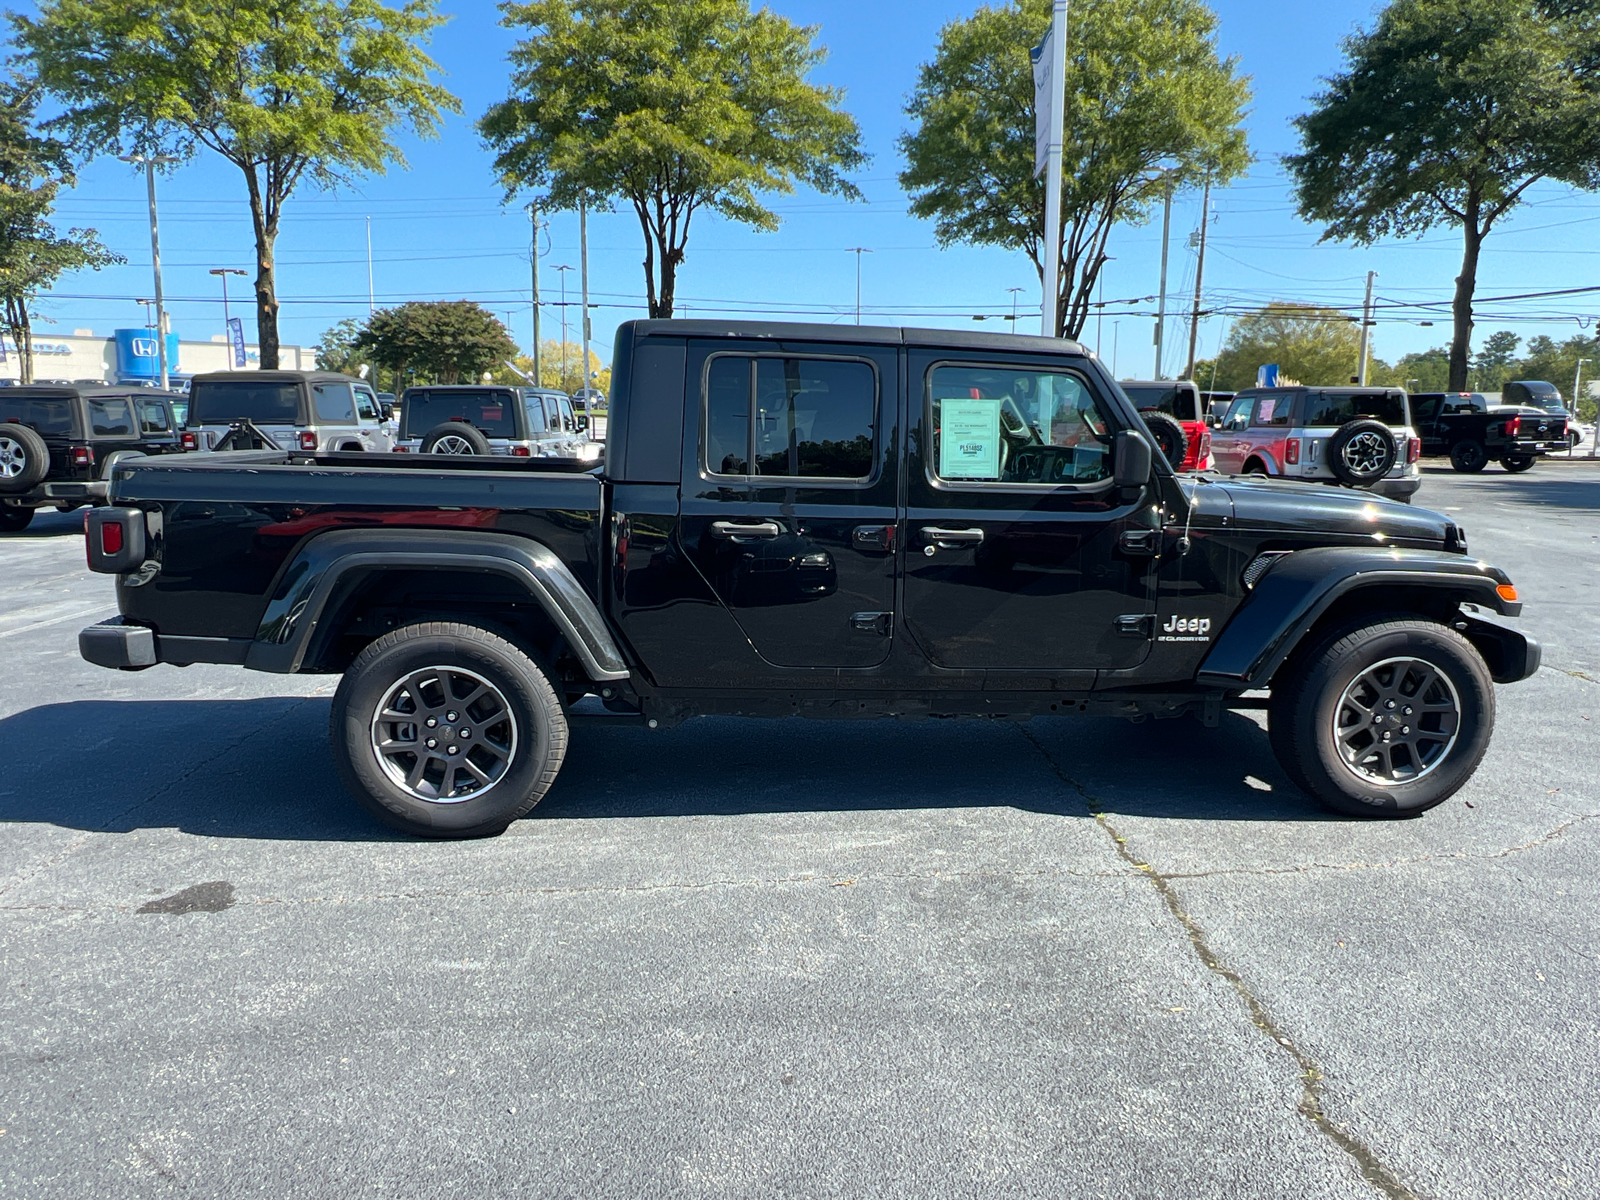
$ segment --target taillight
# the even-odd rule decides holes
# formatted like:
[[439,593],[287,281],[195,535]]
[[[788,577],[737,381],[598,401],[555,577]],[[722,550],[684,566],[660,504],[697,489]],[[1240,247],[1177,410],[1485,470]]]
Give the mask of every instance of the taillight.
[[1413,437],[1408,440],[1407,449],[1407,464],[1413,464],[1418,462],[1421,456],[1422,443],[1420,438]]
[[181,435],[181,443],[183,451],[194,451],[198,450],[198,436],[195,432],[185,431]]
[[524,458],[531,457],[531,448],[524,446],[513,446],[510,451],[511,456]]
[[124,530],[121,522],[108,522],[100,525],[101,552],[109,557],[120,553],[124,544]]
[[90,569],[102,573],[125,573],[137,569],[145,557],[146,545],[146,517],[141,509],[121,507],[91,509],[85,518],[85,548]]
[[78,466],[92,466],[94,462],[94,455],[92,447],[80,446],[73,449],[73,463]]
[[1285,462],[1289,465],[1297,465],[1300,461],[1300,440],[1296,438],[1288,439],[1285,452]]
[[397,453],[409,453],[409,447],[402,445],[397,445],[392,449]]
[[1520,433],[1520,417],[1514,417],[1504,423],[1504,435],[1508,438],[1516,438]]
[[300,450],[313,452],[318,449],[317,435],[313,431],[305,430],[298,433],[298,442]]

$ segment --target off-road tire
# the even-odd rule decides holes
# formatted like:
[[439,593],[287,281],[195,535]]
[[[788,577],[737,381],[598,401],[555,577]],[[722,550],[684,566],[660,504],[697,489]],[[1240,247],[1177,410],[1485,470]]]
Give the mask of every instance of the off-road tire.
[[1519,473],[1527,471],[1535,465],[1536,457],[1531,455],[1506,455],[1500,460],[1503,468],[1509,473]]
[[0,505],[0,534],[20,533],[28,527],[33,519],[36,510],[32,508],[20,508],[8,505]]
[[[511,642],[478,626],[449,622],[431,622],[402,626],[369,644],[346,671],[335,695],[330,718],[330,743],[340,778],[363,808],[394,829],[427,838],[469,838],[496,835],[535,806],[550,788],[564,759],[569,730],[561,701],[544,668]],[[461,800],[421,799],[386,771],[377,746],[380,708],[402,682],[437,669],[455,668],[491,684],[514,724],[514,747],[494,784]],[[425,736],[419,715],[415,736]]]
[[45,479],[50,467],[49,449],[41,436],[29,427],[11,422],[0,423],[0,495],[17,495],[27,492]]
[[1464,473],[1477,473],[1485,468],[1489,460],[1486,449],[1481,442],[1469,439],[1457,443],[1450,451],[1450,461],[1454,470]]
[[[1371,617],[1336,630],[1287,664],[1274,679],[1269,707],[1269,738],[1280,765],[1296,784],[1330,808],[1346,815],[1386,818],[1412,817],[1445,801],[1470,779],[1488,748],[1494,725],[1495,701],[1490,671],[1474,647],[1459,633],[1443,624],[1403,615]],[[1348,764],[1340,752],[1340,711],[1356,711],[1346,695],[1374,673],[1394,672],[1397,660],[1431,667],[1449,687],[1436,682],[1419,689],[1416,700],[1431,694],[1446,695],[1455,705],[1455,735],[1429,765],[1412,756],[1417,776],[1380,784]],[[1401,694],[1392,710],[1381,697],[1372,711],[1389,722],[1414,721],[1400,729],[1422,728],[1417,722],[1440,721],[1443,714],[1406,717],[1406,697]],[[1368,727],[1363,721],[1343,725],[1346,734]],[[1438,741],[1445,740],[1449,728],[1441,721]]]
[[1359,418],[1342,424],[1329,438],[1326,450],[1326,464],[1339,482],[1352,487],[1369,487],[1386,477],[1398,460],[1399,450],[1393,431],[1382,422],[1369,418]]
[[[419,452],[426,454],[461,454],[488,455],[492,452],[487,436],[480,430],[468,423],[459,421],[448,421],[435,426],[424,435]],[[438,449],[442,441],[449,449]]]
[[1174,470],[1181,470],[1184,462],[1188,447],[1188,436],[1182,424],[1168,414],[1155,410],[1148,410],[1140,413],[1157,447]]

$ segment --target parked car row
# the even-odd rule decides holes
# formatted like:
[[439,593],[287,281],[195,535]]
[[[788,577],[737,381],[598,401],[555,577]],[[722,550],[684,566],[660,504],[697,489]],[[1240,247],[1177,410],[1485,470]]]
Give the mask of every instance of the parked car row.
[[397,399],[359,379],[331,372],[255,371],[214,373],[194,377],[186,394],[101,382],[0,388],[0,534],[25,530],[40,507],[64,510],[104,503],[113,466],[130,456],[274,448],[299,453],[389,453],[483,455],[597,461],[603,446],[589,437],[587,416],[576,413],[567,394],[549,389],[483,385],[410,387]]

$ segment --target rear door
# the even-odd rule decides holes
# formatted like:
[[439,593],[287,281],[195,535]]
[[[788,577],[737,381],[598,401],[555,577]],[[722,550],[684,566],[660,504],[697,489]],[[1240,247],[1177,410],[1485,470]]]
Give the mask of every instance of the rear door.
[[908,448],[903,625],[934,665],[959,669],[1124,669],[1139,665],[1149,652],[1155,601],[1155,567],[1160,517],[1148,487],[1135,502],[1122,502],[1112,481],[1112,446],[1123,420],[1100,380],[1083,363],[919,348],[907,356],[914,415]]
[[893,636],[898,465],[895,432],[899,374],[898,357],[892,348],[706,341],[688,344],[686,455],[678,533],[682,549],[764,661],[782,667],[861,668],[886,660]]

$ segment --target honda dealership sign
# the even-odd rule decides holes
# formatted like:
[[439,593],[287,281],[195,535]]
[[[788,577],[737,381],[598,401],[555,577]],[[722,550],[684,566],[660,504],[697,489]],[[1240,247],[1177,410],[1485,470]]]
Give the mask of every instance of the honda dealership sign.
[[[117,377],[121,379],[160,379],[159,345],[155,331],[149,328],[115,330]],[[169,373],[179,371],[179,338],[177,333],[167,333],[167,364]]]

